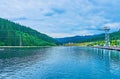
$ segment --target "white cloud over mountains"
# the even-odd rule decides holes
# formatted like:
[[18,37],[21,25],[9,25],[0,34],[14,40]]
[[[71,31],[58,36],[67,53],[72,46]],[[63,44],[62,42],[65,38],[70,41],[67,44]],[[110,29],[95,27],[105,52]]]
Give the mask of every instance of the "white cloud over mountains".
[[101,28],[105,25],[109,26],[112,28],[117,30],[119,28],[120,20],[120,8],[119,10],[120,4],[120,0],[108,1],[110,0],[1,0],[0,3],[0,17],[5,18],[10,20],[30,27],[39,31],[43,33],[45,33],[53,37],[60,37],[78,35],[84,35],[100,33],[102,32],[96,31],[91,30],[89,29],[94,29]]

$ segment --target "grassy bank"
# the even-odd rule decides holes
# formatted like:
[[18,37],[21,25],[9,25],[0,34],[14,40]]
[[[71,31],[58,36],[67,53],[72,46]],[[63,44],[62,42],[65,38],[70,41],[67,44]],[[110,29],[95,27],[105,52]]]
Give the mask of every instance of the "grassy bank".
[[[106,41],[93,41],[95,42],[90,42],[78,43],[73,43],[63,44],[66,46],[104,46],[105,42]],[[118,40],[111,40],[110,42],[110,46],[120,46],[120,41]]]

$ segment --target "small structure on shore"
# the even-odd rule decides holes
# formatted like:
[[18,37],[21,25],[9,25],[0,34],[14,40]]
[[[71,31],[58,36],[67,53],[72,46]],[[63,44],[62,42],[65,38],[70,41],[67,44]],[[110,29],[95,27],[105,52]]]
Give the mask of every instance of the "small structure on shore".
[[105,33],[105,42],[104,46],[109,47],[110,45],[110,41],[109,34],[110,28],[106,26],[102,29],[98,29],[98,30],[106,32]]
[[110,46],[110,41],[109,34],[110,28],[108,27],[104,27],[104,29],[103,29],[105,32],[105,46]]

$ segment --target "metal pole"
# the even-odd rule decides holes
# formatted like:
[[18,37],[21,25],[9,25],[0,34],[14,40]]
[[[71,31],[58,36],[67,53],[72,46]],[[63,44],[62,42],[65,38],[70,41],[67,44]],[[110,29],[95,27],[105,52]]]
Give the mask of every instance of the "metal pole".
[[22,41],[21,32],[20,35],[20,46],[22,46]]
[[105,46],[110,46],[110,42],[109,35],[109,31],[107,29],[105,32]]
[[19,44],[21,48],[22,45],[22,39],[21,30],[19,26],[20,37],[19,35]]
[[104,27],[105,35],[105,46],[110,46],[110,43],[109,32],[110,29],[108,27]]

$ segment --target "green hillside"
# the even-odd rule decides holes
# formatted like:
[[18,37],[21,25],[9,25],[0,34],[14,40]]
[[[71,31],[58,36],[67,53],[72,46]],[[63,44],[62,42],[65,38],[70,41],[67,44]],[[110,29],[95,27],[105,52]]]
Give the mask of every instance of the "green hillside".
[[57,41],[50,37],[44,34],[40,33],[37,31],[25,26],[20,25],[16,23],[12,22],[11,21],[0,18],[0,46],[21,46],[19,45],[26,46],[53,46],[57,44]]
[[[87,40],[89,41],[85,41],[90,43],[87,45],[91,46],[98,45],[103,46],[105,43],[105,35],[104,34],[98,35],[89,39]],[[117,32],[110,33],[110,45],[113,46],[119,46],[120,44],[120,31],[115,31]]]
[[[57,39],[60,43],[65,45],[76,46],[77,44],[77,46],[81,45],[79,46],[84,45],[89,45],[90,46],[99,45],[103,46],[105,43],[105,34],[100,34],[98,35],[84,36],[77,36],[71,37],[61,38],[57,38]],[[118,31],[110,33],[110,42],[111,46],[118,45],[120,45],[120,40],[119,42],[120,38],[120,31]]]

